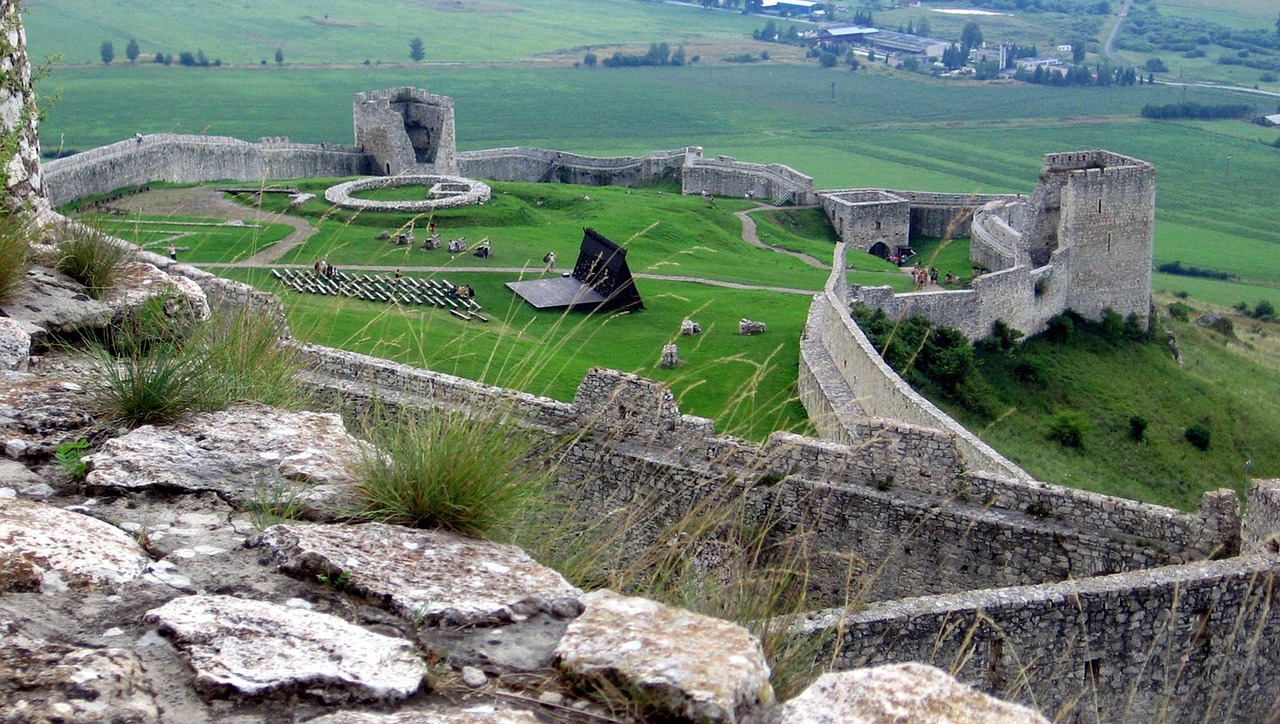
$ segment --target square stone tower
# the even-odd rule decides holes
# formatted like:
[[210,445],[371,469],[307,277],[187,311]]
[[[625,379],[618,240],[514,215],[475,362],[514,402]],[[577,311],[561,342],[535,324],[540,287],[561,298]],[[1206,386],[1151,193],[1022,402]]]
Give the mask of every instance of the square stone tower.
[[355,94],[353,100],[355,145],[371,156],[378,173],[389,175],[414,174],[457,175],[454,109],[453,99],[445,96],[432,94],[420,89],[403,87]]

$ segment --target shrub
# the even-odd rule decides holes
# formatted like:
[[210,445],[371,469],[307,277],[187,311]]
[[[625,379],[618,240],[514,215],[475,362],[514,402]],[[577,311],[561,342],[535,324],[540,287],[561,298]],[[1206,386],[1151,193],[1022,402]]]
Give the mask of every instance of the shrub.
[[1192,307],[1182,302],[1176,302],[1169,305],[1168,309],[1170,316],[1179,321],[1185,322],[1189,321],[1191,311]]
[[1144,440],[1145,436],[1145,431],[1148,426],[1148,421],[1143,417],[1138,415],[1134,415],[1129,418],[1129,429],[1128,436],[1131,440],[1138,441]]
[[376,418],[364,426],[363,434],[374,445],[356,464],[357,487],[362,516],[372,520],[424,528],[440,528],[478,537],[506,537],[535,508],[552,476],[549,467],[533,459],[537,442],[512,422],[493,416],[474,416],[454,411],[434,411],[420,415],[402,412]]
[[20,284],[28,267],[29,235],[24,219],[15,214],[9,214],[0,219],[0,301],[4,301],[12,295]]
[[1193,446],[1201,450],[1207,450],[1210,445],[1211,439],[1211,431],[1204,423],[1195,423],[1185,429],[1184,434],[1184,438]]
[[1056,414],[1053,418],[1050,425],[1049,438],[1067,447],[1078,449],[1084,449],[1084,437],[1088,428],[1088,423],[1085,417],[1076,411],[1064,411]]
[[214,386],[207,362],[201,355],[192,353],[188,345],[166,345],[162,348],[153,346],[145,351],[138,350],[119,358],[113,356],[105,348],[98,350],[95,364],[97,381],[93,390],[97,412],[116,424],[132,428],[147,424],[168,424],[192,410],[211,409]]
[[1044,377],[1043,366],[1038,362],[1034,360],[1021,360],[1014,365],[1013,372],[1013,377],[1020,382],[1026,384],[1038,385],[1044,382]]
[[1069,316],[1064,314],[1052,318],[1048,321],[1045,336],[1048,341],[1060,344],[1065,344],[1069,342],[1074,338],[1075,332],[1075,325],[1073,319]]
[[1101,326],[1101,336],[1106,340],[1114,344],[1124,338],[1125,334],[1125,326],[1124,319],[1116,312],[1110,308],[1103,309],[1100,322]]
[[243,312],[233,317],[197,326],[169,315],[170,307],[162,296],[150,302],[98,346],[96,364],[98,381],[94,394],[98,412],[115,423],[130,427],[171,422],[192,411],[224,409],[236,401],[251,400],[280,407],[300,407],[308,400],[301,392],[297,377],[301,367],[291,349],[280,343],[275,325],[267,318]]
[[88,295],[99,299],[117,278],[124,266],[133,257],[133,249],[126,245],[116,243],[101,233],[82,226],[65,226],[64,237],[58,248],[61,255],[56,264],[57,270],[67,275],[87,288]]

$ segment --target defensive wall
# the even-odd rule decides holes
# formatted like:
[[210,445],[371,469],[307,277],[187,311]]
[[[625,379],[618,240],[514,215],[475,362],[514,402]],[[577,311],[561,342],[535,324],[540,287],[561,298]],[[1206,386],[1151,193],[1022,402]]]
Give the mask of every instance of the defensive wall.
[[350,148],[332,144],[296,144],[282,138],[264,138],[258,144],[227,137],[168,134],[145,135],[140,141],[130,139],[48,162],[42,168],[49,201],[55,207],[89,196],[107,193],[116,189],[159,181],[187,183],[221,180],[264,182],[284,179],[362,175],[372,173],[367,155]]
[[799,206],[810,206],[818,203],[818,196],[814,189],[812,178],[781,164],[770,164],[766,165],[743,162],[727,156],[718,156],[714,159],[694,158],[684,169],[682,184],[682,193],[767,200],[776,205],[791,204]]
[[1276,592],[1280,562],[1274,554],[1258,554],[1225,560],[1201,562],[1042,585],[977,591],[873,604],[858,612],[834,609],[806,617],[792,629],[796,636],[809,636],[826,649],[819,657],[840,670],[904,660],[932,662],[969,684],[1033,706],[1057,721],[1094,722],[1128,721],[1137,722],[1273,721],[1280,708],[1280,603]]
[[898,245],[906,246],[910,239],[919,237],[954,238],[970,236],[974,213],[986,203],[1016,198],[1012,195],[939,193],[875,188],[825,190],[818,192],[819,200],[839,239],[853,249],[882,256],[873,250],[876,243],[884,243],[891,254]]
[[[1045,155],[1044,168],[1030,200],[1020,196],[986,197],[986,202],[970,215],[970,260],[993,273],[975,277],[968,290],[896,294],[888,287],[856,287],[850,300],[881,309],[894,320],[916,315],[959,330],[972,340],[988,336],[996,319],[1030,336],[1045,330],[1047,321],[1067,310],[1098,320],[1107,308],[1146,327],[1150,310],[1155,191],[1155,170],[1146,162],[1102,150]],[[846,205],[837,207],[837,212],[872,218],[876,211]],[[842,226],[856,228],[854,221],[840,218]],[[833,193],[832,206],[848,192]],[[866,237],[854,235],[859,249]]]
[[680,180],[682,170],[690,158],[701,151],[693,147],[656,152],[637,157],[591,157],[560,151],[522,147],[509,147],[458,153],[459,174],[471,178],[537,183],[553,182],[593,186],[611,186],[632,187]]

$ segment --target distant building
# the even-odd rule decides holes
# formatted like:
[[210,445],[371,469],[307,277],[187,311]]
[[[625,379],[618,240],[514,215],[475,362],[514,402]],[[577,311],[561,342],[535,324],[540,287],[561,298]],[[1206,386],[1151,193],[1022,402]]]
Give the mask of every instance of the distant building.
[[831,43],[848,42],[864,44],[869,43],[868,36],[880,32],[875,28],[856,26],[833,26],[820,29],[813,37],[816,41]]
[[867,36],[870,43],[875,48],[891,52],[921,55],[927,58],[941,58],[943,53],[952,45],[952,41],[937,39],[885,30],[880,30],[874,34]]
[[761,12],[772,13],[785,16],[800,15],[808,15],[823,11],[824,7],[823,3],[806,0],[762,0],[760,7]]
[[1280,113],[1269,115],[1263,117],[1263,119],[1267,125],[1274,126],[1280,126]]
[[992,47],[975,48],[971,52],[971,59],[976,64],[980,64],[986,62],[995,62],[1000,70],[1008,67],[1011,55],[1009,46],[1004,44],[1000,44]]
[[1038,67],[1061,72],[1065,72],[1065,69],[1058,67],[1063,65],[1062,61],[1057,58],[1032,57],[1018,59],[1015,61],[1017,69],[1033,71]]

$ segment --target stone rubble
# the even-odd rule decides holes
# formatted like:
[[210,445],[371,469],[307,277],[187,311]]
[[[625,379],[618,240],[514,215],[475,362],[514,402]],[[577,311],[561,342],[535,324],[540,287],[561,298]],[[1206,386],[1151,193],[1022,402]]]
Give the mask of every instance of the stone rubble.
[[426,669],[408,641],[375,634],[333,616],[266,602],[223,596],[196,595],[178,598],[146,614],[145,620],[156,623],[186,654],[199,687],[228,687],[246,696],[297,688],[331,703],[353,700],[399,700],[416,692],[422,684]]
[[8,591],[40,591],[57,592],[71,588],[101,587],[122,584],[142,575],[150,560],[144,551],[123,531],[100,521],[45,504],[18,499],[0,498],[0,593]]
[[959,683],[947,673],[934,667],[916,663],[904,663],[823,675],[802,693],[782,706],[779,724],[888,724],[894,722],[910,722],[914,724],[1048,724],[1043,716],[1029,708],[1001,701]]
[[698,721],[735,722],[758,707],[773,703],[773,692],[769,682],[770,671],[759,642],[744,629],[735,624],[667,606],[646,599],[623,596],[605,589],[582,596],[585,612],[571,624],[557,649],[561,669],[576,679],[599,682],[639,690],[667,715]]
[[423,625],[465,626],[522,621],[537,613],[550,613],[561,618],[572,618],[580,612],[579,591],[554,571],[538,564],[520,548],[435,530],[415,530],[396,526],[373,523],[361,525],[282,524],[271,527],[261,536],[261,544],[269,547],[283,570],[300,577],[347,575],[345,586],[375,600],[386,601],[392,610]]

